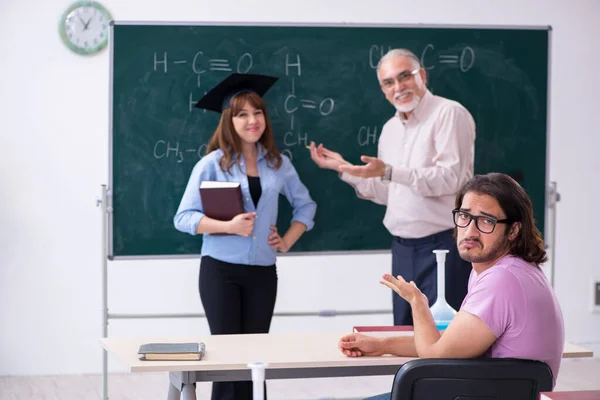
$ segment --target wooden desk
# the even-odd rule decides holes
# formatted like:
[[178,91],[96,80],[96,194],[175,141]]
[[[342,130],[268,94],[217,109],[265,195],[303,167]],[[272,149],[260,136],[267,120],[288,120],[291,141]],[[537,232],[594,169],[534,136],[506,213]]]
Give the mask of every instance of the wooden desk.
[[[317,333],[224,335],[188,337],[113,338],[102,339],[103,346],[109,352],[114,354],[132,372],[169,372],[170,383],[168,400],[180,399],[180,392],[185,400],[196,400],[194,382],[205,381],[222,381],[251,380],[251,371],[246,364],[257,361],[269,363],[265,375],[266,379],[279,379],[379,375],[393,375],[402,364],[411,359],[391,356],[350,358],[342,354],[338,349],[338,340],[348,332]],[[137,353],[139,346],[144,343],[155,342],[195,342],[202,341],[206,346],[205,357],[200,361],[139,361]]]
[[563,351],[562,358],[582,358],[593,357],[593,351],[579,346],[568,343],[565,343],[564,349]]
[[561,392],[544,392],[540,393],[539,400],[600,400],[600,391],[565,391]]
[[[593,352],[585,348],[569,343],[565,343],[562,358],[582,358],[593,357]],[[372,332],[364,331],[363,334],[371,336],[382,337],[394,336],[405,335],[412,335],[412,331],[408,332],[398,331],[374,331]]]
[[[168,400],[180,399],[180,393],[184,400],[197,400],[193,383],[201,381],[222,381],[251,380],[251,372],[246,364],[257,361],[269,363],[266,372],[266,379],[280,379],[378,375],[392,375],[406,362],[413,358],[389,356],[352,358],[344,355],[338,350],[338,340],[348,332],[322,332],[316,333],[228,335],[189,337],[106,338],[102,339],[103,346],[108,352],[112,353],[132,372],[169,372],[170,383],[168,395]],[[152,342],[197,342],[202,340],[206,345],[205,357],[200,361],[139,361],[137,352],[140,344]],[[563,357],[591,357],[593,353],[576,345],[566,344]],[[412,332],[381,332],[368,334],[373,336],[412,335]]]

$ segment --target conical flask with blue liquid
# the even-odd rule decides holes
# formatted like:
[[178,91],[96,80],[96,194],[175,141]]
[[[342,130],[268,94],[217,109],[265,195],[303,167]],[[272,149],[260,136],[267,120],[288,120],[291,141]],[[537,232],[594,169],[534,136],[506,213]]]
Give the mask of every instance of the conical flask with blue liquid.
[[446,329],[450,322],[456,314],[456,311],[446,302],[445,295],[445,261],[446,255],[450,250],[433,250],[436,256],[437,266],[437,301],[430,307],[437,329],[442,330]]

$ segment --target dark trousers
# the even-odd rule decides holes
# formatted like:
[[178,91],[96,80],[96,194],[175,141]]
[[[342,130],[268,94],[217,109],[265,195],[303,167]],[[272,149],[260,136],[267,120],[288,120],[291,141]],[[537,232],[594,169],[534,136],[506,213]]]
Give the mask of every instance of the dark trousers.
[[[277,281],[276,266],[252,266],[226,263],[204,255],[201,260],[199,279],[199,292],[212,335],[231,334],[268,333],[274,309],[277,289]],[[213,382],[211,400],[252,400],[252,381],[237,381],[235,382]]]
[[[437,264],[435,255],[432,251],[436,249],[445,249],[450,251],[446,254],[445,265],[445,292],[446,300],[451,307],[458,311],[466,295],[469,275],[472,268],[471,263],[462,260],[458,252],[456,241],[452,235],[453,229],[445,231],[421,238],[413,239],[394,238],[392,245],[392,273],[395,277],[401,274],[406,281],[414,281],[418,288],[428,297],[430,307],[434,304],[437,298]],[[394,325],[413,325],[412,314],[410,304],[392,291],[393,302]]]

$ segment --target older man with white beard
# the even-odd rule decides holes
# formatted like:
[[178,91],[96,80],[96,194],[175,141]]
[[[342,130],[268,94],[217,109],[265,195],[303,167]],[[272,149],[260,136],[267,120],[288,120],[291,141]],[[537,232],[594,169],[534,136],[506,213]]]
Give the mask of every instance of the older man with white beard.
[[[341,179],[354,187],[358,197],[387,206],[383,223],[394,237],[392,244],[392,276],[402,275],[407,281],[413,281],[427,297],[431,306],[437,298],[436,263],[433,249],[449,249],[446,259],[446,299],[453,308],[458,310],[467,292],[467,286],[471,265],[460,258],[452,234],[454,226],[451,213],[456,192],[473,176],[475,124],[471,114],[460,103],[432,94],[426,87],[427,79],[426,72],[415,55],[407,49],[393,49],[382,57],[377,67],[377,76],[384,95],[397,111],[385,124],[379,139],[377,157],[361,156],[362,166],[351,165],[340,154],[311,142],[311,158],[319,167],[338,171]],[[410,305],[399,296],[393,296],[394,325],[413,325]]]

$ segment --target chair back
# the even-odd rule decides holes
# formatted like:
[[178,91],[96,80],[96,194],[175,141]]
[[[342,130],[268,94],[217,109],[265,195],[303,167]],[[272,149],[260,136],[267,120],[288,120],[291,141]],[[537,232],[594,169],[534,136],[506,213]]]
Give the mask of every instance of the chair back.
[[553,385],[553,378],[552,371],[546,363],[539,361],[507,358],[503,359],[479,358],[475,359],[418,359],[409,361],[400,368],[395,376],[390,400],[538,400],[540,392],[552,391]]

